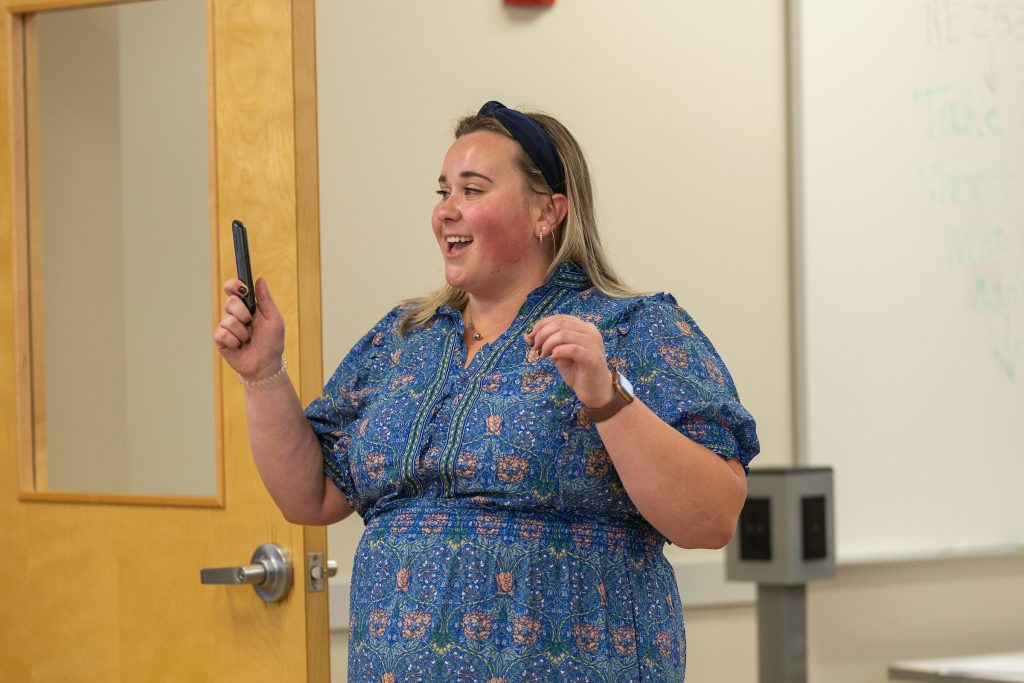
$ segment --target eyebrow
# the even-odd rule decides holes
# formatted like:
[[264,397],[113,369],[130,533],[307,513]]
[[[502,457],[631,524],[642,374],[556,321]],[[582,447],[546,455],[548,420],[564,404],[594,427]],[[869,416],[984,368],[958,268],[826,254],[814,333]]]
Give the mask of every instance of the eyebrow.
[[[473,171],[465,171],[458,174],[462,178],[481,178],[489,182],[493,182],[493,180],[487,176],[481,173]],[[439,176],[438,181],[440,183],[446,182],[447,178],[444,174]]]

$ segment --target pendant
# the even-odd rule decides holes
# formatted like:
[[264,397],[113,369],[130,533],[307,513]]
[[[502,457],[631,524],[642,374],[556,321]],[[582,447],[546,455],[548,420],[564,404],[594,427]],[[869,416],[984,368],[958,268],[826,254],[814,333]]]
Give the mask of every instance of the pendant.
[[482,335],[478,332],[474,332],[473,335],[473,340],[478,341],[482,339]]

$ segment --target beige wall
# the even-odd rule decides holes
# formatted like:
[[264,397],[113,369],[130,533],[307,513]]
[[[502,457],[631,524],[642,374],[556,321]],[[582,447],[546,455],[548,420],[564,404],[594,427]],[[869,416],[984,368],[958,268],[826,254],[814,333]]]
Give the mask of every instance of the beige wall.
[[808,592],[808,668],[810,680],[816,683],[883,683],[887,664],[899,660],[951,657],[1021,650],[1024,645],[1024,556],[969,558],[840,566],[837,580],[810,585]]
[[[214,356],[205,329],[211,319],[209,298],[210,248],[205,6],[193,0],[163,0],[118,7],[121,48],[122,240],[123,301],[126,323],[125,348],[128,490],[135,493],[194,493],[210,495],[216,492],[214,394],[208,378],[212,376]],[[163,322],[173,318],[177,323],[172,330]]]
[[46,13],[39,16],[40,185],[43,250],[47,426],[50,490],[155,494],[215,494],[216,488],[212,387],[213,357],[208,334],[211,317],[209,294],[210,244],[204,5],[190,0],[164,1]]
[[[120,267],[121,209],[119,37],[117,14],[107,11],[93,11],[82,14],[67,12],[45,15],[39,19],[39,189],[43,260],[44,344],[50,488],[57,490],[123,490],[127,485],[127,436],[124,392],[124,312],[121,298],[108,293],[123,291],[123,274]],[[95,362],[80,362],[84,355]],[[91,63],[92,69],[76,68]]]
[[[745,403],[758,419],[763,449],[754,466],[792,464],[793,445],[789,220],[787,215],[786,48],[784,0],[713,4],[660,0],[626,3],[603,0],[559,0],[551,9],[510,9],[495,0],[427,0],[354,3],[322,0],[317,7],[325,373],[331,373],[350,345],[398,299],[423,292],[440,282],[440,260],[428,226],[435,180],[454,120],[490,99],[539,107],[561,118],[579,138],[591,163],[606,242],[619,270],[637,287],[673,291],[715,342],[733,373]],[[1024,575],[1024,559],[979,559],[845,566],[835,581],[812,585],[808,595],[810,680],[825,683],[884,682],[886,662],[1020,647],[1023,620]],[[692,606],[687,612],[690,681],[741,682],[756,680],[756,626],[754,605]],[[332,554],[347,577],[362,522],[353,518],[329,529]],[[685,588],[688,563],[721,562],[718,553],[670,552]],[[335,681],[344,679],[345,633],[332,633]]]

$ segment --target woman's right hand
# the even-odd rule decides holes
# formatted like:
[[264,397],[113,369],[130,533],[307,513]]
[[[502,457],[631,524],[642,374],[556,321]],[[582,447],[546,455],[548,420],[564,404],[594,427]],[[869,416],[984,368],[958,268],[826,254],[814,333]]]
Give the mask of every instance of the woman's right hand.
[[224,291],[228,296],[224,303],[224,314],[214,333],[214,340],[221,355],[244,381],[258,381],[279,371],[284,348],[284,321],[271,296],[266,282],[261,277],[254,285],[257,305],[255,314],[251,316],[240,296],[245,286],[239,279],[230,279],[224,283]]

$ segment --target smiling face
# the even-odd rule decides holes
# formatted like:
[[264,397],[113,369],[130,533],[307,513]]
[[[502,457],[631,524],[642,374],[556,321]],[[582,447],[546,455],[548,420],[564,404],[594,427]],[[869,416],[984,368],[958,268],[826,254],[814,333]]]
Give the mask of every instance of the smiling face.
[[525,189],[523,178],[516,166],[516,155],[521,153],[518,143],[503,135],[489,131],[478,131],[458,138],[446,154],[439,179],[441,199],[433,211],[432,226],[444,259],[446,282],[474,296],[494,299],[515,292],[528,291],[541,284],[550,262],[551,252],[537,241],[541,216],[539,196]]

